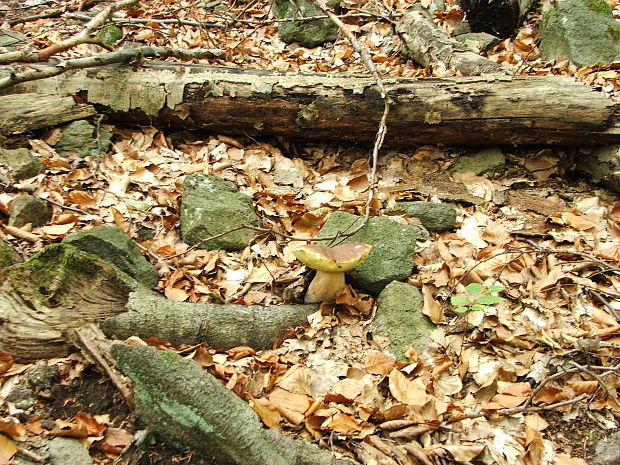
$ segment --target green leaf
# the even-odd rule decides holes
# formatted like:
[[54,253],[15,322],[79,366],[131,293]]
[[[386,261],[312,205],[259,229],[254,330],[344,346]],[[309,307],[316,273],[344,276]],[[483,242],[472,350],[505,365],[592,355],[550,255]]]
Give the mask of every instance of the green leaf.
[[475,300],[476,303],[485,305],[489,305],[496,304],[505,300],[505,299],[499,296],[488,295],[484,295],[479,297]]
[[472,311],[481,311],[486,309],[487,307],[486,305],[476,304],[475,304],[470,307]]
[[469,283],[465,288],[466,292],[471,295],[476,295],[480,293],[482,289],[482,285],[478,283]]
[[470,308],[468,307],[458,307],[454,309],[454,311],[460,313],[464,313],[470,310]]
[[467,306],[471,304],[471,300],[467,297],[463,296],[452,296],[450,299],[451,304],[457,306]]
[[500,285],[493,285],[485,292],[490,294],[495,293],[502,291],[503,289],[504,291],[504,287]]

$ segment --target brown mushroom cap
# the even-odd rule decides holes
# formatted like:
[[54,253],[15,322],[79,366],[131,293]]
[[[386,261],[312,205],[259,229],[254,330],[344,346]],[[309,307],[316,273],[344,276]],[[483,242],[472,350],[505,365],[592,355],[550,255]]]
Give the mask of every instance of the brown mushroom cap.
[[332,272],[345,272],[353,270],[364,261],[372,249],[372,245],[360,242],[350,242],[331,247],[313,243],[301,246],[293,250],[295,257],[309,267],[319,271]]

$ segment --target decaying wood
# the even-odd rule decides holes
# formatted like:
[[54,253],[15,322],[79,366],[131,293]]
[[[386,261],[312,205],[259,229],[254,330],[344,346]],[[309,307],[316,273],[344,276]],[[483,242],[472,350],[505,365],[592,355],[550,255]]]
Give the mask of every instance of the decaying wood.
[[33,93],[0,96],[0,134],[8,135],[28,132],[91,116],[95,114],[95,110],[90,104],[76,104],[73,98],[69,96],[63,97],[52,95],[44,95]]
[[[41,80],[19,86],[20,91],[67,95],[79,94],[84,100],[123,123],[153,124],[160,127],[199,128],[219,133],[281,136],[293,138],[368,142],[373,141],[385,106],[372,77],[337,74],[308,74],[163,63],[148,63],[138,69],[114,66],[68,73],[50,80]],[[460,145],[515,144],[612,144],[620,142],[619,105],[587,86],[564,78],[490,75],[482,77],[445,78],[385,78],[384,82],[394,102],[390,107],[386,144],[442,143]]]
[[127,404],[130,408],[134,408],[134,401],[131,381],[117,370],[111,354],[112,341],[107,338],[95,323],[91,323],[75,329],[68,335],[74,346],[78,347],[87,360],[94,364],[97,364],[123,396]]
[[68,353],[67,331],[94,321],[98,321],[126,311],[125,305],[130,289],[117,273],[116,269],[110,264],[64,244],[55,244],[46,248],[26,262],[7,268],[0,275],[0,350],[12,354],[17,360],[24,361],[44,359],[64,356]]
[[153,337],[168,341],[177,346],[184,344],[191,345],[207,342],[215,349],[225,349],[246,344],[256,350],[269,348],[291,328],[307,325],[307,317],[318,309],[318,305],[249,306],[237,305],[177,303],[142,287],[132,279],[105,261],[67,244],[55,244],[45,248],[26,262],[6,268],[0,275],[0,351],[11,353],[19,362],[65,356],[73,343],[107,371],[109,366],[104,339],[88,323],[99,323],[103,328],[107,336],[124,339],[136,333],[143,337]]
[[422,7],[410,9],[399,22],[397,30],[403,41],[403,52],[417,63],[423,66],[441,67],[445,70],[453,69],[465,76],[472,76],[490,73],[502,73],[507,74],[508,70],[499,64],[481,56],[450,36],[432,20],[429,11]]

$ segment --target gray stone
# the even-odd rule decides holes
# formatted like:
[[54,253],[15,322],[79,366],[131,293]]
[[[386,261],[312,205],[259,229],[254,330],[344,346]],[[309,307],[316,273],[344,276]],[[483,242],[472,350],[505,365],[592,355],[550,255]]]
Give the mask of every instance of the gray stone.
[[540,31],[541,43],[541,55],[548,59],[567,59],[580,67],[593,65],[597,63],[608,64],[620,58],[620,23],[614,19],[611,8],[605,0],[564,0],[554,8],[545,13]]
[[402,210],[411,217],[418,219],[427,230],[437,232],[452,230],[456,222],[456,209],[453,205],[435,202],[415,201],[417,202],[398,202],[397,209]]
[[413,346],[416,351],[421,352],[431,343],[430,333],[436,326],[422,313],[423,303],[423,297],[417,288],[407,283],[395,281],[387,285],[377,298],[377,310],[375,318],[372,324],[373,329],[376,334],[385,337],[389,340],[389,350],[401,359],[409,346]]
[[[424,228],[400,223],[392,219],[382,217],[370,218],[368,224],[361,230],[352,236],[337,242],[363,242],[371,244],[373,248],[365,262],[357,268],[347,274],[347,280],[356,287],[377,296],[384,287],[394,280],[399,281],[406,279],[411,273],[414,265],[413,256],[417,247],[416,241],[428,239],[428,233]],[[334,236],[339,232],[346,232],[352,230],[363,221],[362,217],[345,212],[336,212],[330,215],[319,233],[318,237]]]
[[97,33],[96,38],[100,40],[104,43],[108,45],[112,45],[116,44],[119,40],[123,38],[123,33],[122,29],[117,26],[113,24],[105,26]]
[[0,164],[6,164],[11,171],[11,177],[15,180],[20,180],[29,178],[37,175],[45,171],[45,167],[37,157],[33,155],[28,149],[24,148],[11,150],[7,149],[0,149]]
[[151,287],[155,286],[159,279],[157,271],[153,265],[144,257],[140,249],[124,231],[114,226],[97,226],[92,228],[75,232],[67,236],[62,242],[76,247],[81,250],[104,259],[118,267],[122,271],[146,286]]
[[[289,43],[297,42],[299,45],[310,48],[318,46],[326,42],[331,42],[335,41],[338,31],[338,27],[329,19],[317,19],[319,20],[301,21],[296,20],[290,21],[280,22],[278,26],[278,33],[280,37],[284,42]],[[281,19],[294,19],[300,17],[309,17],[322,15],[322,11],[309,0],[298,0],[294,1],[286,0],[273,0],[273,6],[272,10],[276,18]],[[333,7],[338,5],[340,1],[327,1],[328,6]]]
[[60,139],[54,147],[57,153],[62,156],[76,155],[80,157],[84,157],[90,155],[96,144],[94,132],[96,127],[85,120],[78,120],[67,125],[63,131]]
[[16,31],[10,30],[0,30],[0,47],[11,47],[16,46],[20,44],[25,44],[29,42],[28,37],[21,33]]
[[28,369],[24,377],[24,381],[30,385],[35,391],[44,391],[49,392],[55,386],[59,376],[58,370],[56,366],[48,366],[46,361],[39,361]]
[[456,36],[455,39],[473,50],[477,53],[480,53],[488,50],[501,42],[501,39],[493,35],[487,33],[481,32],[474,33],[467,33],[461,34]]
[[35,406],[36,400],[31,389],[26,386],[20,384],[14,386],[6,397],[5,400],[13,405],[17,409],[27,410]]
[[54,147],[56,151],[59,155],[67,157],[73,155],[81,157],[102,155],[108,152],[111,146],[111,141],[113,134],[107,131],[101,131],[99,143],[97,142],[95,128],[92,124],[85,120],[79,120],[73,122],[66,126],[59,141]]
[[70,438],[60,437],[56,437],[50,441],[48,448],[49,453],[50,465],[92,465],[93,462],[87,449],[83,446],[79,440]]
[[9,220],[9,226],[21,227],[29,223],[34,227],[40,226],[50,221],[52,214],[51,210],[46,202],[28,194],[23,194],[12,200],[9,206],[10,215]]
[[620,462],[620,432],[616,432],[609,435],[606,439],[598,441],[595,447],[595,455],[589,463],[592,465],[618,465]]
[[[183,187],[181,213],[181,233],[184,241],[192,246],[204,239],[243,225],[260,226],[260,220],[255,211],[251,197],[239,192],[237,186],[233,183],[222,179],[217,176],[212,176],[201,173],[197,173],[185,177]],[[201,243],[199,248],[212,249],[239,250],[245,248],[255,233],[249,229],[240,229],[222,237]]]
[[593,182],[600,183],[620,193],[620,144],[613,146],[596,147],[591,153],[580,153],[575,160],[575,170],[586,173],[590,176]]
[[472,172],[477,175],[504,173],[506,160],[502,150],[496,146],[491,146],[469,156],[461,156],[451,168],[451,171],[456,172]]

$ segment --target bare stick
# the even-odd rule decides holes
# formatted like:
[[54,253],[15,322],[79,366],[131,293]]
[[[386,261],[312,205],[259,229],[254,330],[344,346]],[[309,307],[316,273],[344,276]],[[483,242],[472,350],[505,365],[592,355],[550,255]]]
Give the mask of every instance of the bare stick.
[[89,39],[92,32],[104,24],[113,12],[131,5],[137,3],[137,0],[121,0],[103,10],[87,23],[83,30],[77,34],[69,38],[49,46],[42,50],[37,52],[21,51],[8,52],[0,55],[0,64],[4,64],[18,62],[39,62],[45,60],[58,53],[65,51],[82,43]]
[[62,61],[54,65],[48,65],[29,69],[23,72],[11,74],[7,77],[0,80],[0,90],[22,83],[44,78],[60,75],[70,70],[97,67],[118,63],[128,63],[134,60],[140,60],[144,57],[174,57],[182,59],[196,59],[206,57],[213,57],[221,55],[223,51],[215,49],[194,49],[190,50],[178,48],[158,47],[145,46],[134,49],[126,49],[94,56],[90,57],[70,59]]

